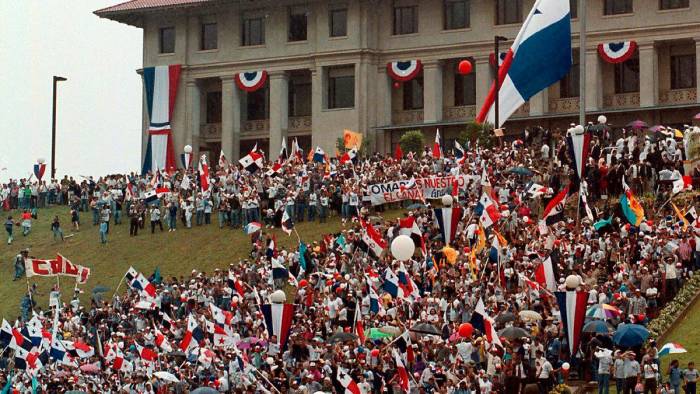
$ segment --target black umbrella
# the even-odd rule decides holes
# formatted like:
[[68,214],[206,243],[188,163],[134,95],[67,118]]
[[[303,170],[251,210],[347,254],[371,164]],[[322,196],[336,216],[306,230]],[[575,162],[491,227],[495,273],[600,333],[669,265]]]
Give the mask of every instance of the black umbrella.
[[93,294],[100,293],[104,293],[109,291],[109,288],[106,287],[101,285],[99,285],[94,288],[93,288],[92,292]]
[[357,340],[358,337],[356,335],[351,333],[340,332],[331,336],[327,341],[329,344],[349,341],[353,341]]
[[415,325],[409,330],[411,331],[419,334],[430,335],[441,335],[441,331],[438,328],[431,324],[425,323],[420,323]]
[[190,392],[192,394],[218,394],[218,391],[209,387],[200,387]]
[[516,320],[516,316],[511,312],[504,312],[495,317],[495,322],[499,324],[504,324],[508,322],[514,321]]
[[498,332],[499,336],[504,337],[510,340],[528,337],[531,335],[525,329],[518,327],[507,327]]

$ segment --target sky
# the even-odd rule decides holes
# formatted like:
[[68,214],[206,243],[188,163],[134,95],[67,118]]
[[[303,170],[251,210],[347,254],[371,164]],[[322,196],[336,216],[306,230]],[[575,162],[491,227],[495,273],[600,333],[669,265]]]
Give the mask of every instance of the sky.
[[69,79],[59,83],[58,90],[56,166],[58,175],[97,175],[135,170],[140,168],[142,89],[141,77],[135,72],[142,66],[142,29],[97,17],[92,11],[122,2],[122,0],[2,0],[0,4],[0,112],[0,183],[10,178],[28,177],[39,158],[44,158],[47,165],[45,179],[50,176],[51,140],[52,78],[55,74]]

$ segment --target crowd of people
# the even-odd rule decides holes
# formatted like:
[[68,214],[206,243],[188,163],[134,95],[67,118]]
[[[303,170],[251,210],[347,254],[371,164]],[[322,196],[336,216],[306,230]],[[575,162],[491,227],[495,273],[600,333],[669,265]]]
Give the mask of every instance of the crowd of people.
[[[236,163],[219,162],[204,182],[192,169],[170,173],[132,174],[45,182],[11,181],[0,188],[4,208],[30,215],[48,204],[68,205],[75,230],[86,228],[80,217],[84,212],[99,229],[101,242],[108,242],[109,227],[129,221],[130,236],[139,236],[149,221],[151,233],[185,228],[218,224],[219,228],[244,228],[251,233],[250,255],[246,260],[225,262],[216,271],[164,277],[127,272],[122,290],[109,297],[94,296],[89,306],[62,289],[65,300],[45,309],[29,299],[25,316],[0,329],[0,381],[21,392],[38,385],[47,393],[78,389],[88,392],[183,393],[204,386],[218,392],[315,392],[524,393],[529,384],[546,394],[571,378],[597,381],[602,394],[614,383],[618,392],[687,393],[694,394],[698,373],[693,364],[681,366],[676,361],[662,367],[654,337],[635,344],[614,342],[612,334],[626,325],[647,325],[700,266],[700,228],[684,214],[694,212],[694,194],[674,189],[674,182],[699,175],[685,172],[683,141],[639,130],[624,131],[614,140],[607,129],[594,132],[583,175],[579,177],[564,134],[543,129],[527,131],[521,139],[488,147],[471,143],[466,151],[437,146],[405,155],[370,154],[354,159],[308,161],[293,152],[280,158],[281,169],[272,162],[252,173]],[[415,188],[419,178],[465,176],[466,185],[449,184],[441,194],[453,198],[408,200],[373,206],[368,186],[404,180],[402,190]],[[278,250],[269,230],[305,221],[324,221],[337,214],[344,223],[340,232],[302,241],[294,250]],[[575,353],[570,352],[572,337],[554,292],[568,290],[586,292],[587,322],[602,321],[604,329],[577,333]],[[397,259],[390,245],[401,235],[411,235],[416,250],[409,259]],[[621,196],[634,200],[635,195],[646,214],[633,224],[619,201]],[[460,215],[453,230],[447,230],[435,208],[451,208]],[[565,211],[557,216],[548,208],[563,190]],[[385,216],[386,207],[404,207],[401,217]],[[11,243],[14,221],[10,217],[6,225]],[[494,206],[497,212],[484,217],[485,205]],[[674,201],[691,200],[676,212]],[[56,241],[64,236],[54,230]]]

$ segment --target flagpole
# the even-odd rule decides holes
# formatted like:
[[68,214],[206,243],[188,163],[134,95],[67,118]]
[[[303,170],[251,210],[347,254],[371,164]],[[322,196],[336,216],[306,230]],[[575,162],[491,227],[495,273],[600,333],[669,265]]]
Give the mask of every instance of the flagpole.
[[586,101],[586,0],[578,0],[578,11],[577,15],[579,20],[580,27],[579,40],[579,124],[583,126],[585,123]]
[[125,278],[125,275],[123,275],[118,285],[113,294],[112,300],[113,299],[117,296],[118,292],[118,291],[123,283]]

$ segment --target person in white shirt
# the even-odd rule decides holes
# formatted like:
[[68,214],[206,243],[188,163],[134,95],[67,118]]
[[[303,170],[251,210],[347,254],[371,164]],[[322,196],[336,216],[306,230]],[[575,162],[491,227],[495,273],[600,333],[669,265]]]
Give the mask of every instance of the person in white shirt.
[[536,354],[537,357],[535,362],[536,370],[536,376],[538,380],[537,384],[539,389],[540,394],[547,394],[551,391],[552,387],[552,378],[551,374],[555,371],[552,365],[544,356],[543,352],[539,349]]

